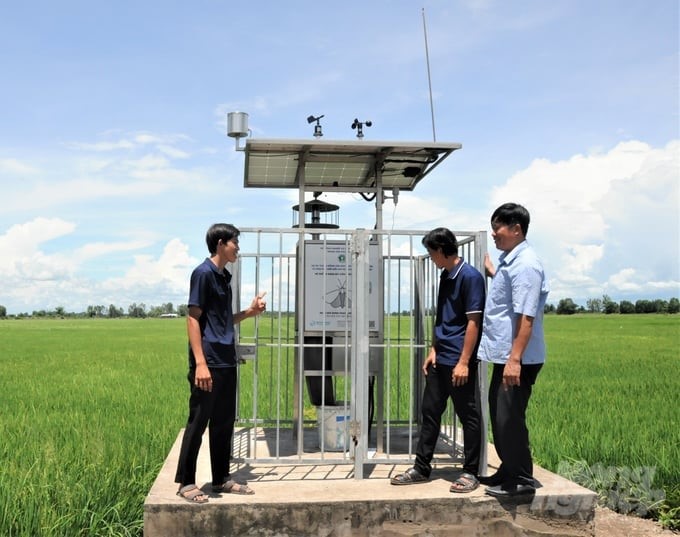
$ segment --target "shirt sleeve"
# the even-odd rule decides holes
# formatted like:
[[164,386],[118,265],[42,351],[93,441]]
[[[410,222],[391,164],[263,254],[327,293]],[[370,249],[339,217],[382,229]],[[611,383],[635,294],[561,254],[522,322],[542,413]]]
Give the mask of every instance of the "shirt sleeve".
[[203,309],[206,301],[206,287],[207,275],[204,271],[196,270],[192,274],[190,280],[190,288],[188,306],[195,306]]
[[540,271],[533,267],[526,267],[512,276],[512,298],[513,308],[516,313],[536,318],[539,308],[542,286],[542,276]]
[[480,313],[484,311],[485,299],[485,285],[483,277],[475,270],[470,276],[465,278],[464,286],[465,290],[465,314],[476,313]]

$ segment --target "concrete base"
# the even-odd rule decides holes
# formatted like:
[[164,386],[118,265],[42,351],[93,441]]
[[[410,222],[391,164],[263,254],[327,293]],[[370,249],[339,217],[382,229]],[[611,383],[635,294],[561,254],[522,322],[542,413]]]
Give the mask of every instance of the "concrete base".
[[[352,464],[303,464],[301,460],[284,461],[280,464],[232,465],[232,477],[239,482],[248,482],[256,494],[247,496],[231,494],[212,495],[208,504],[192,505],[178,497],[174,477],[182,430],[144,503],[144,537],[233,536],[283,537],[373,537],[530,536],[593,536],[596,494],[542,468],[535,467],[535,476],[542,484],[534,496],[502,501],[484,494],[484,486],[469,494],[449,493],[450,484],[461,470],[450,464],[437,464],[428,483],[405,486],[392,486],[388,479],[408,469],[407,465],[377,464],[371,467],[365,480],[354,480]],[[210,492],[210,472],[206,440],[199,456],[198,467],[199,484],[206,492]],[[499,461],[491,444],[489,450],[489,473],[493,473]],[[240,435],[249,433],[238,430],[235,440],[238,445]]]

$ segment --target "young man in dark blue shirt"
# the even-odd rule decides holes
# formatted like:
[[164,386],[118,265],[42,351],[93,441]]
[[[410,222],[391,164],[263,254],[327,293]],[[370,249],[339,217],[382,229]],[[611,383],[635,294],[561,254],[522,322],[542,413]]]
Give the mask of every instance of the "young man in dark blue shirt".
[[477,350],[481,336],[481,328],[485,297],[485,281],[481,273],[458,256],[458,245],[454,234],[446,228],[436,228],[428,233],[422,241],[435,265],[442,270],[439,288],[432,346],[422,368],[426,378],[422,407],[422,422],[414,467],[390,480],[393,485],[404,485],[427,482],[432,470],[431,463],[440,431],[442,415],[446,409],[449,398],[453,401],[454,409],[463,427],[464,451],[463,471],[451,485],[450,491],[457,493],[471,492],[479,486],[478,476],[481,446],[481,414],[477,378]]
[[203,434],[208,425],[213,492],[252,494],[252,488],[229,479],[229,466],[236,410],[237,368],[234,333],[234,324],[263,312],[266,307],[263,292],[254,298],[248,309],[234,314],[232,308],[231,274],[225,269],[226,263],[233,263],[237,260],[239,248],[239,230],[231,224],[213,224],[206,233],[206,241],[210,256],[191,273],[187,326],[189,345],[189,369],[188,378],[190,385],[189,416],[181,446],[175,480],[179,485],[178,495],[191,503],[206,503],[209,497],[196,484],[196,465]]

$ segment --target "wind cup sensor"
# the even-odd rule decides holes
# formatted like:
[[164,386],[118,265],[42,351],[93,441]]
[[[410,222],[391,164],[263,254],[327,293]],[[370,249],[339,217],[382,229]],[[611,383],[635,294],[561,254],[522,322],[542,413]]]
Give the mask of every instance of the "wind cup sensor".
[[352,130],[357,129],[357,133],[356,137],[360,139],[364,137],[363,130],[363,126],[370,127],[372,126],[372,122],[369,120],[367,120],[363,122],[359,122],[359,120],[355,118],[351,126]]
[[314,122],[316,122],[316,124],[314,128],[314,137],[318,138],[322,136],[323,135],[321,126],[319,120],[325,116],[321,115],[317,117],[310,115],[307,119],[308,123],[310,124]]

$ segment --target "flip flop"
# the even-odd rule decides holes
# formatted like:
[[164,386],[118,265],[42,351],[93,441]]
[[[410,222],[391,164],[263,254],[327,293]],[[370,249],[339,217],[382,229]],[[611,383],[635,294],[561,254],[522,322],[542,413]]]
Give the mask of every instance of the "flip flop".
[[194,484],[190,484],[180,488],[177,492],[177,495],[183,499],[190,503],[200,504],[208,502],[208,495],[199,488]]
[[450,492],[455,493],[466,493],[471,492],[478,488],[480,483],[476,476],[467,472],[462,472],[452,484],[450,488]]
[[254,494],[254,490],[253,490],[246,484],[239,484],[233,480],[229,480],[221,485],[213,485],[211,490],[215,493],[227,493],[245,495],[250,495]]

